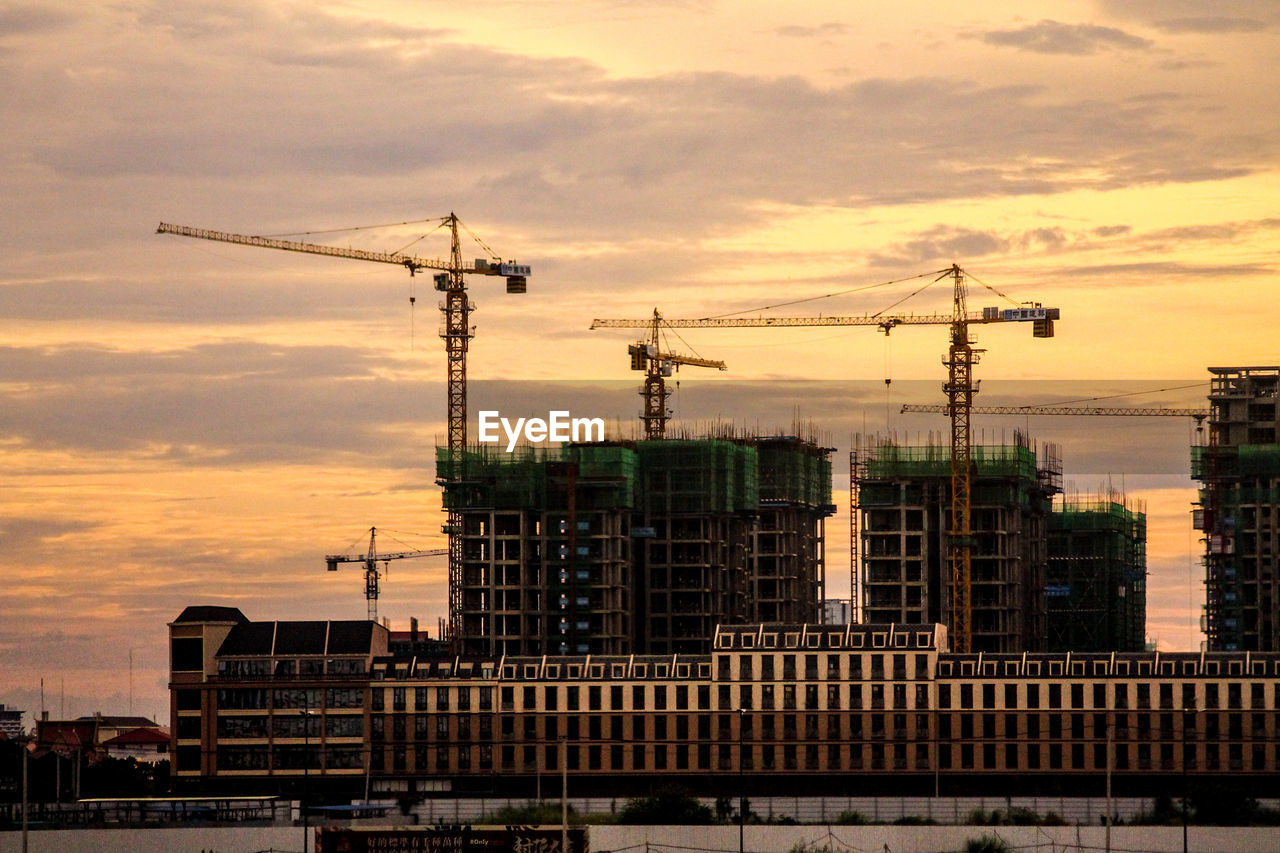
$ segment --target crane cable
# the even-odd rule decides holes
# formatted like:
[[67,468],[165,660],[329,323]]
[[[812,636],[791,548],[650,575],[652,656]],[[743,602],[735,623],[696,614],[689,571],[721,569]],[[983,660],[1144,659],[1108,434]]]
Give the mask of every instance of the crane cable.
[[1106,395],[1040,404],[1036,406],[1026,406],[1020,408],[1029,408],[1071,405],[1076,403],[1091,402],[1154,393],[1198,387],[1209,384],[1208,382],[1197,382],[1188,384],[1155,389],[1149,389],[1119,394]]
[[963,274],[993,293],[1009,302],[1016,307],[1020,307],[1025,304],[1018,302],[1002,292],[984,282],[965,270]]
[[442,225],[449,218],[444,217],[371,225],[298,232],[292,232],[276,234],[258,235],[267,238],[278,238],[316,235],[348,232],[406,225],[414,225],[432,222],[438,222]]
[[[940,280],[942,276],[939,276],[921,287],[878,312],[870,316],[874,317],[878,317],[900,304],[915,296]],[[937,271],[923,274],[912,278],[919,278],[928,275],[935,275]],[[944,277],[949,270],[947,271],[941,271]]]
[[761,311],[829,298],[872,289],[934,275],[946,270],[929,272],[874,284],[860,286],[836,292],[808,297],[770,305],[747,309],[706,317],[699,319],[717,319]]

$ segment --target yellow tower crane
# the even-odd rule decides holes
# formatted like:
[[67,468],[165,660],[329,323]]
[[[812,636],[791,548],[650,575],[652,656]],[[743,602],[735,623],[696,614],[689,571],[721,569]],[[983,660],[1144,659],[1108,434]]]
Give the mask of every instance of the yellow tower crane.
[[669,395],[665,380],[681,366],[716,368],[722,371],[727,369],[724,362],[662,351],[660,337],[661,328],[664,320],[656,307],[650,322],[650,333],[648,338],[628,347],[632,370],[645,371],[645,379],[640,393],[644,400],[644,410],[641,418],[644,424],[646,439],[662,439],[665,435],[666,424],[672,413],[665,405]]
[[377,602],[380,592],[380,573],[378,565],[381,561],[383,567],[382,572],[387,571],[387,561],[410,558],[444,556],[450,554],[448,549],[413,550],[378,554],[376,547],[376,527],[371,527],[368,551],[364,554],[342,554],[326,555],[325,559],[328,571],[337,571],[339,563],[363,563],[365,567],[365,591],[369,621],[377,622]]
[[[706,328],[852,326],[875,326],[887,334],[900,325],[946,325],[950,327],[950,346],[944,362],[949,374],[943,388],[951,421],[951,475],[952,497],[948,536],[952,586],[950,629],[953,651],[968,652],[972,647],[970,579],[972,537],[971,520],[972,446],[970,434],[970,411],[977,388],[972,372],[983,350],[975,349],[969,326],[1010,322],[1032,322],[1034,338],[1052,337],[1060,309],[1044,307],[1037,303],[1023,303],[1012,309],[991,307],[972,313],[967,310],[967,274],[956,264],[940,272],[935,280],[952,279],[952,311],[948,314],[873,314],[814,317],[727,317],[692,319],[663,319],[667,328]],[[637,319],[594,319],[590,328],[651,328],[653,318]]]
[[[502,260],[479,239],[474,238],[491,256],[487,259],[476,260],[473,265],[463,265],[459,233],[460,221],[453,212],[435,221],[449,230],[451,240],[449,260],[425,259],[404,254],[400,251],[385,253],[266,237],[239,234],[160,222],[156,232],[234,244],[405,266],[411,276],[425,270],[436,270],[433,287],[445,295],[440,307],[443,320],[440,335],[445,344],[447,371],[448,446],[451,457],[465,449],[467,441],[466,355],[475,330],[468,320],[473,309],[467,293],[465,276],[470,275],[505,277],[507,293],[526,293],[530,267]],[[457,533],[462,524],[456,510],[450,510],[446,527],[449,537],[449,628],[451,639],[461,635],[462,542]]]

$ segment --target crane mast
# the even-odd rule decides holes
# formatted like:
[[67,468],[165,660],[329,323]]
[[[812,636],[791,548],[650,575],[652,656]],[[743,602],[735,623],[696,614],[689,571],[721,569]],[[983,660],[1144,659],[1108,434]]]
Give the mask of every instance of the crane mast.
[[377,603],[380,593],[380,573],[378,567],[380,561],[386,569],[387,562],[391,560],[435,556],[443,556],[449,553],[448,549],[417,550],[378,554],[376,547],[376,527],[371,527],[369,545],[366,553],[362,555],[326,555],[325,559],[328,571],[336,571],[339,563],[363,563],[365,568],[365,596],[367,600],[367,613],[369,621],[377,621]]
[[950,465],[951,501],[948,540],[952,587],[951,600],[953,651],[967,654],[972,648],[971,603],[971,548],[973,541],[971,521],[972,453],[970,418],[973,396],[978,392],[973,382],[973,366],[978,363],[982,350],[974,348],[969,334],[964,275],[956,264],[948,273],[953,279],[953,318],[948,356],[944,363],[948,369],[948,380],[944,386],[951,429]]
[[[474,308],[467,295],[465,275],[505,276],[508,293],[525,293],[530,267],[497,259],[476,261],[473,266],[465,266],[462,260],[458,217],[453,212],[439,221],[450,231],[450,253],[448,261],[407,256],[398,252],[384,253],[274,238],[239,234],[160,222],[157,232],[235,244],[404,266],[412,275],[425,270],[441,271],[433,277],[435,289],[444,293],[440,334],[446,350],[448,448],[451,459],[460,454],[467,446],[467,414],[466,357],[474,331],[469,318]],[[445,530],[449,536],[449,628],[451,639],[460,638],[462,631],[462,568],[461,515],[456,509],[449,509]]]
[[661,351],[660,332],[664,320],[655,307],[648,338],[628,347],[632,370],[645,370],[645,377],[640,394],[644,399],[644,407],[641,419],[644,423],[646,439],[661,439],[665,437],[666,425],[672,414],[665,404],[670,394],[664,380],[681,365],[714,368],[726,370],[725,362]]

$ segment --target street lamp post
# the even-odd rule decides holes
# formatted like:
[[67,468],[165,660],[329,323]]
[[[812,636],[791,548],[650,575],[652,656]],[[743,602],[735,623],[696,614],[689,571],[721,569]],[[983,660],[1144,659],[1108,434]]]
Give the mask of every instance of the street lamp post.
[[1111,832],[1113,816],[1112,789],[1113,739],[1112,712],[1108,709],[1106,717],[1106,753],[1105,757],[1106,765],[1106,805],[1105,828],[1105,853],[1111,853]]
[[22,787],[21,810],[21,853],[28,853],[28,842],[29,822],[28,809],[29,805],[28,786],[28,768],[29,744],[28,739],[20,738],[18,743],[22,753]]
[[311,710],[309,706],[309,696],[304,696],[304,708],[302,712],[302,718],[304,738],[304,746],[303,761],[304,777],[302,795],[300,803],[303,831],[303,852],[307,850],[309,839],[309,821],[306,807],[309,790],[309,767],[310,761],[309,738],[309,722],[311,715]]
[[561,772],[562,777],[561,804],[562,832],[561,850],[565,853],[569,853],[568,840],[567,768],[567,736],[560,736],[559,745]]
[[1181,812],[1182,832],[1182,845],[1183,853],[1188,853],[1188,801],[1189,797],[1188,776],[1187,733],[1188,722],[1195,722],[1197,710],[1194,706],[1190,707],[1184,706],[1183,713],[1181,736],[1182,754],[1181,758],[1182,792]]
[[744,827],[747,804],[744,782],[744,757],[743,752],[745,711],[741,706],[738,710],[739,721],[738,732],[739,813],[738,817],[739,833],[739,853],[743,853],[744,847]]

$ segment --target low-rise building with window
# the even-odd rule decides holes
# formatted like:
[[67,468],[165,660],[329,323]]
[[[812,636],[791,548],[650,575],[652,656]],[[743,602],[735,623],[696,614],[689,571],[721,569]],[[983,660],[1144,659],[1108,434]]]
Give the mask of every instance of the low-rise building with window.
[[[549,656],[478,659],[386,655],[387,629],[369,622],[250,622],[241,615],[190,608],[170,626],[176,666],[172,674],[174,778],[179,790],[276,792],[301,790],[408,795],[435,793],[533,795],[540,776],[558,777],[567,769],[571,793],[625,796],[675,781],[703,794],[958,794],[1025,793],[1100,794],[1109,769],[1116,793],[1182,792],[1186,778],[1275,780],[1280,762],[1280,653],[950,653],[941,625],[721,625],[708,655]],[[204,645],[179,647],[177,640],[198,638]]]

